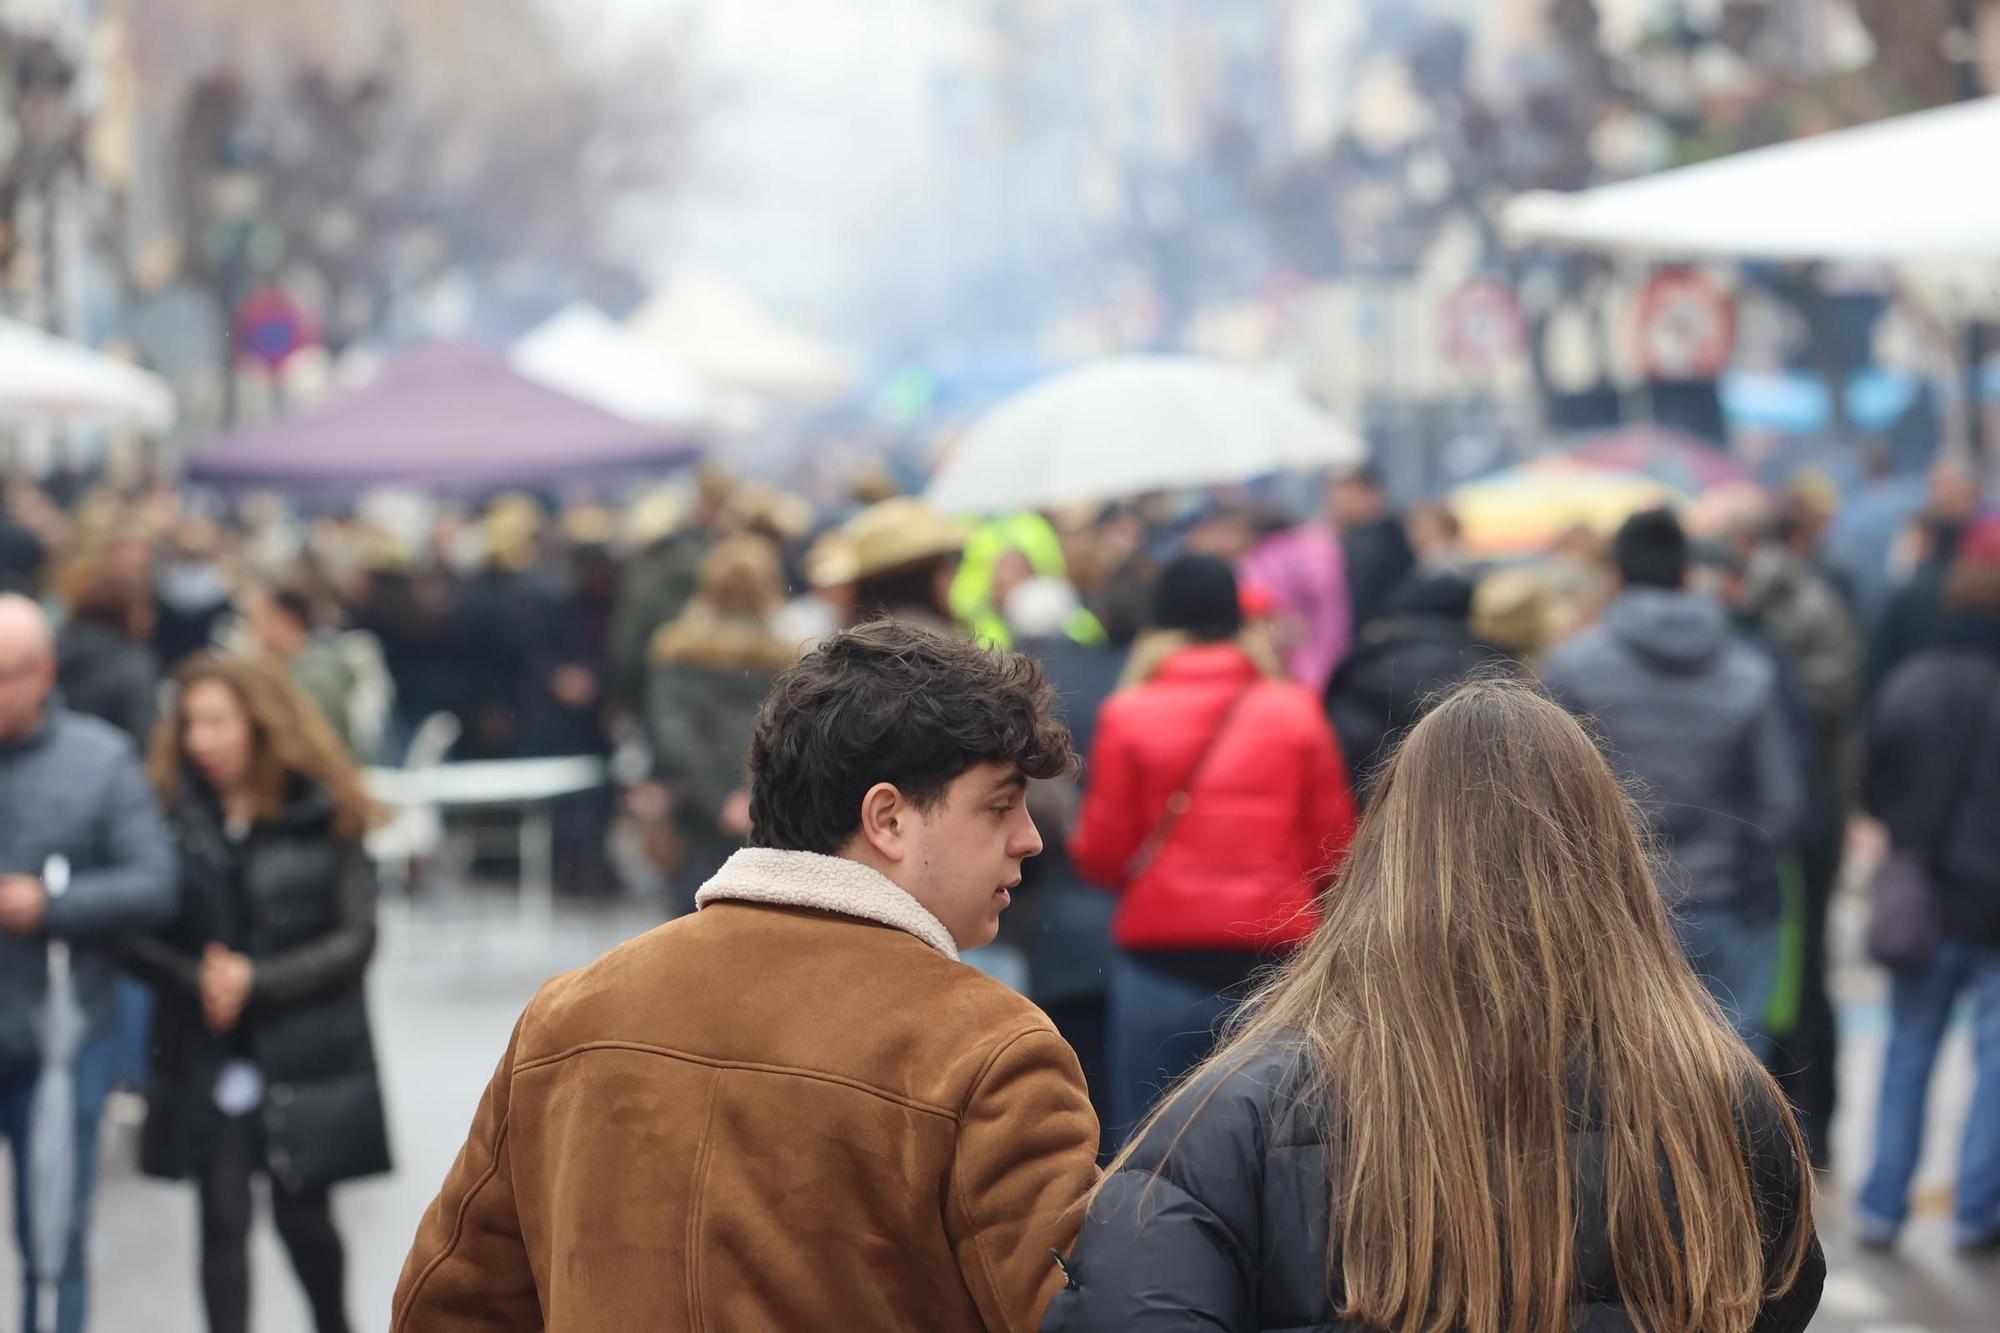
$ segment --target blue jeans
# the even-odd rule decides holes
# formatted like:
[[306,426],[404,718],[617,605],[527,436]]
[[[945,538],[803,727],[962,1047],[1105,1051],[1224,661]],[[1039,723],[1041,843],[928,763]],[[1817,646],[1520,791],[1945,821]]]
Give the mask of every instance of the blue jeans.
[[150,986],[129,976],[122,975],[117,978],[116,1012],[114,1038],[118,1052],[117,1078],[131,1091],[143,1095],[149,1091],[151,1083],[151,1030],[154,996]]
[[1775,992],[1779,967],[1779,921],[1774,917],[1768,920],[1747,919],[1732,906],[1689,903],[1679,908],[1673,924],[1685,957],[1744,1041],[1761,1062],[1768,1055],[1771,1041],[1767,1026],[1767,1015]]
[[[66,1255],[57,1290],[57,1333],[82,1333],[87,1319],[86,1246],[98,1155],[99,1128],[104,1104],[119,1074],[120,1050],[114,1035],[104,1034],[88,1039],[75,1059],[75,1137],[76,1173]],[[40,1070],[39,1061],[0,1061],[0,1126],[11,1147],[15,1190],[15,1227],[24,1262],[23,1330],[38,1329],[39,1284],[33,1280],[29,1251],[32,1228],[28,1182],[28,1143],[34,1093]]]
[[1921,1155],[1931,1073],[1957,997],[1968,989],[1972,994],[1975,1088],[1961,1153],[1955,1200],[1956,1223],[1960,1241],[1972,1241],[2000,1226],[2000,950],[1976,948],[1958,940],[1946,940],[1926,970],[1894,975],[1891,992],[1891,1020],[1876,1129],[1876,1150],[1873,1168],[1859,1198],[1865,1222],[1880,1233],[1891,1234],[1907,1217],[1909,1192]]
[[[1114,964],[1109,988],[1107,1058],[1111,1083],[1107,1099],[1111,1120],[1106,1138],[1122,1145],[1157,1097],[1212,1053],[1220,1027],[1243,997],[1240,987],[1219,993],[1212,986],[1194,984],[1147,962],[1144,955],[1120,953]],[[1245,955],[1245,975],[1258,961],[1253,955]]]

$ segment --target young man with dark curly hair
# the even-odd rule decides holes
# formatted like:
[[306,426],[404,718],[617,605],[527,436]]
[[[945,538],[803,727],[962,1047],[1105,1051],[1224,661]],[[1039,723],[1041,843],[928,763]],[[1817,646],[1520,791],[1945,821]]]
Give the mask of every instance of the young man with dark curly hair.
[[1074,1206],[1094,1183],[1098,1132],[1075,1057],[1044,1015],[1020,996],[958,961],[959,951],[991,942],[1024,860],[1043,848],[1024,801],[1027,782],[1071,769],[1071,746],[1036,664],[912,626],[883,621],[835,636],[776,682],[751,747],[751,842],[698,893],[698,912],[633,940],[586,969],[551,981],[530,1005],[478,1110],[469,1139],[422,1223],[395,1299],[394,1333],[469,1333],[473,1330],[1032,1330],[1053,1291],[1049,1253],[1074,1235]]

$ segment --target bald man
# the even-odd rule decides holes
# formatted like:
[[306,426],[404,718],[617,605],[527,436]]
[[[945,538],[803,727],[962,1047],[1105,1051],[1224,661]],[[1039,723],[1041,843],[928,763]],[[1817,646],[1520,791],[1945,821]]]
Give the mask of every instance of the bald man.
[[[87,1034],[73,1064],[76,1094],[75,1121],[76,1184],[56,1313],[58,1333],[82,1333],[85,1319],[84,1239],[95,1172],[99,1117],[117,1067],[117,1048],[109,1036],[115,1000],[114,938],[165,924],[177,908],[177,860],[131,741],[110,725],[70,712],[54,701],[55,659],[50,627],[39,606],[22,596],[0,594],[0,1126],[10,1145],[17,1180],[26,1171],[26,1141],[36,1086],[43,1068],[41,1024],[48,994],[47,945],[61,939],[71,948],[71,984],[87,1019]],[[25,1249],[32,1232],[30,1191],[16,1190],[16,1234]],[[38,1328],[37,1283],[25,1282],[23,1328]]]

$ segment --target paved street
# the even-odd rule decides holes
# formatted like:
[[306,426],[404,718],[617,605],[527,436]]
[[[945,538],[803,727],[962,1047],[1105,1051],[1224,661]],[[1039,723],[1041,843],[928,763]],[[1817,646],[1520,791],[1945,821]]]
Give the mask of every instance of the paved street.
[[[512,1020],[546,975],[587,961],[649,921],[629,911],[567,912],[549,932],[524,933],[503,898],[388,922],[374,983],[377,1031],[388,1082],[399,1171],[393,1178],[347,1187],[337,1195],[339,1216],[350,1245],[352,1308],[360,1331],[384,1328],[390,1295],[414,1226],[465,1131],[476,1098],[504,1045]],[[1848,969],[1843,975],[1844,1089],[1869,1090],[1851,1100],[1837,1135],[1838,1170],[1826,1180],[1821,1209],[1832,1271],[1817,1330],[1836,1333],[1989,1333],[2000,1309],[2000,1259],[1961,1261],[1949,1252],[1946,1190],[1967,1088],[1965,1036],[1956,1032],[1939,1077],[1921,1216],[1895,1258],[1859,1254],[1849,1239],[1847,1200],[1865,1158],[1873,1087],[1882,1038],[1879,980],[1866,970]],[[142,1180],[132,1169],[130,1135],[114,1133],[100,1197],[95,1266],[96,1330],[102,1333],[196,1333],[201,1327],[194,1260],[194,1201],[189,1189]],[[306,1315],[281,1249],[267,1223],[258,1234],[255,1279],[256,1327],[264,1333],[307,1333]],[[1850,901],[1839,915],[1851,936],[1857,904]],[[10,1255],[3,1276],[16,1281]]]

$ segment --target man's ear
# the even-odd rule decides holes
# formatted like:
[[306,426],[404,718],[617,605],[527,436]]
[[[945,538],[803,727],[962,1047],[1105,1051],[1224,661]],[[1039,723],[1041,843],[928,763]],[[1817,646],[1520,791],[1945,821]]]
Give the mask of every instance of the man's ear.
[[901,863],[909,854],[909,837],[915,809],[894,785],[884,782],[871,787],[863,797],[860,813],[860,836],[884,861]]

